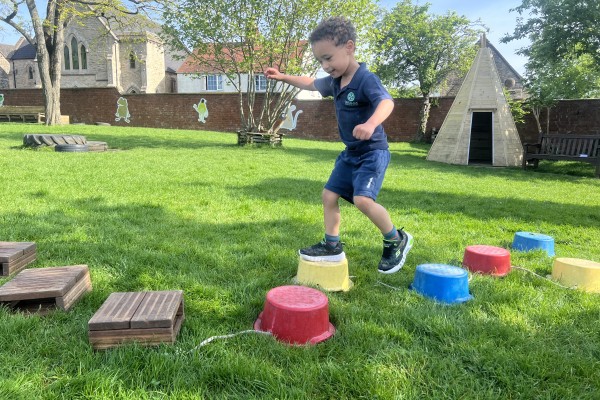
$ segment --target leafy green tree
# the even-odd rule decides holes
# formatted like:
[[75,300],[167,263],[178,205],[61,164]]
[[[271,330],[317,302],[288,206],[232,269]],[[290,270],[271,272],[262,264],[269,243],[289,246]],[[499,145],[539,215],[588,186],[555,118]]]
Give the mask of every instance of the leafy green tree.
[[590,55],[595,61],[596,65],[600,65],[600,7],[600,2],[596,1],[572,0],[522,0],[522,4],[514,9],[521,15],[527,14],[527,18],[519,17],[513,33],[505,36],[501,41],[505,42],[529,37],[531,45],[520,50],[520,54],[535,58],[541,62],[553,63],[557,60],[567,57],[578,57],[585,54]]
[[[531,109],[536,121],[539,133],[548,132],[549,118],[551,109],[558,100],[595,97],[600,96],[600,24],[600,3],[596,1],[566,0],[523,0],[521,5],[512,10],[522,15],[527,14],[527,18],[517,18],[517,25],[512,34],[505,35],[501,40],[505,42],[525,38],[529,39],[530,43],[527,47],[521,48],[518,53],[527,56],[529,60],[526,65],[526,80],[525,84],[528,93],[527,106]],[[540,117],[542,110],[546,111],[546,120],[544,129]]]
[[[64,44],[64,29],[71,20],[81,20],[89,16],[109,16],[106,20],[112,19],[114,24],[121,16],[136,14],[143,11],[146,6],[144,2],[132,0],[129,8],[119,0],[103,0],[90,2],[82,0],[48,0],[46,4],[45,17],[42,17],[35,0],[0,0],[0,21],[10,26],[24,37],[28,42],[36,47],[36,53],[45,105],[45,121],[47,125],[60,124],[60,86]],[[21,5],[25,5],[26,11]]]
[[529,114],[529,111],[526,109],[524,101],[521,99],[514,99],[506,88],[503,87],[503,92],[509,106],[513,119],[516,124],[520,124],[525,122],[525,115]]
[[241,119],[241,131],[277,134],[281,120],[281,115],[290,105],[299,90],[291,86],[268,80],[265,93],[258,97],[254,78],[273,65],[288,74],[315,75],[319,67],[310,53],[309,45],[306,39],[320,21],[333,15],[345,16],[351,19],[356,26],[359,36],[367,32],[367,27],[372,27],[375,19],[375,7],[371,0],[291,0],[272,3],[264,0],[222,0],[215,3],[197,0],[167,2],[164,15],[165,29],[169,36],[167,40],[173,47],[181,49],[194,49],[192,56],[198,65],[206,66],[227,76],[237,92]]
[[377,71],[383,82],[389,86],[400,88],[412,82],[418,82],[419,90],[423,100],[420,116],[419,129],[415,137],[415,141],[424,141],[425,133],[431,105],[430,96],[442,88],[452,73],[466,74],[478,49],[474,46],[479,32],[474,28],[477,22],[473,23],[465,17],[452,12],[442,16],[428,14],[429,4],[422,5],[412,4],[411,0],[403,0],[384,16],[380,25],[381,35],[377,41],[378,52],[376,67]]

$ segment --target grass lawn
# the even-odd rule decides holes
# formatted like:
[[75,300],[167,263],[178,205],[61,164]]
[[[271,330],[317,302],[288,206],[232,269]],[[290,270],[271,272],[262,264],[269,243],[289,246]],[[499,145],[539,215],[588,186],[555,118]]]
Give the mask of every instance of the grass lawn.
[[[194,349],[204,339],[251,329],[270,289],[291,283],[298,267],[297,249],[317,242],[323,235],[320,193],[342,144],[285,138],[283,148],[238,148],[234,134],[208,132],[88,126],[47,127],[36,125],[0,124],[0,241],[36,241],[38,260],[30,267],[88,264],[94,288],[69,312],[55,311],[44,317],[25,315],[0,307],[0,399],[506,399],[600,399],[600,295],[562,288],[523,270],[514,270],[504,278],[476,275],[469,283],[474,300],[453,306],[440,305],[408,290],[418,263],[442,263],[460,265],[465,247],[476,243],[509,248],[516,231],[538,232],[554,237],[557,256],[600,261],[600,179],[594,179],[591,164],[541,162],[539,170],[453,166],[425,161],[428,146],[403,143],[391,143],[392,160],[379,201],[387,208],[396,224],[414,234],[415,244],[402,271],[388,276],[375,271],[381,252],[381,236],[374,226],[351,205],[342,204],[342,237],[355,287],[347,293],[328,293],[331,321],[338,330],[331,339],[313,347],[289,347],[266,335],[245,334]],[[87,338],[87,321],[113,291],[184,290],[186,318],[176,344],[149,348],[133,345],[106,351],[92,351]],[[23,133],[82,133],[90,140],[106,141],[114,151],[98,153],[61,153],[20,148]],[[511,252],[512,263],[546,277],[552,271],[553,259],[537,252]]]

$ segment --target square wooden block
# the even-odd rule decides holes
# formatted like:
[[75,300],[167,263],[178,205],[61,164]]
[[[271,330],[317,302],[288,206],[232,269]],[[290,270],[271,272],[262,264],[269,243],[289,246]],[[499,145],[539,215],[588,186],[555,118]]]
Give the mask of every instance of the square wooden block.
[[179,332],[184,318],[184,310],[183,291],[123,292],[112,293],[88,322],[90,344],[95,349],[105,349],[115,347],[128,342],[138,342],[145,345],[157,345],[161,343],[174,343]]
[[1,275],[6,276],[20,271],[26,266],[36,260],[36,244],[32,242],[0,242],[0,259]]
[[0,303],[7,304],[13,308],[34,312],[43,312],[55,308],[67,310],[87,292],[92,290],[91,281],[87,265],[27,269],[19,273],[10,281],[0,287]]

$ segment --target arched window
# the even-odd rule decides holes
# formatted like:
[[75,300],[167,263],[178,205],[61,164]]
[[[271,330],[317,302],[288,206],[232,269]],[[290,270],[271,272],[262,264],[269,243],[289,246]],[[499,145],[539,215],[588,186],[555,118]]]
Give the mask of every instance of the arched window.
[[74,36],[71,41],[72,62],[72,65],[74,70],[78,70],[79,68],[79,62],[78,45],[77,41]]
[[33,66],[29,66],[28,69],[28,76],[30,80],[34,79],[34,71]]
[[64,66],[65,70],[70,70],[70,52],[68,46],[65,45],[64,48]]
[[134,52],[132,51],[129,56],[130,67],[131,69],[135,69],[136,67],[136,58]]
[[129,86],[125,93],[130,94],[138,94],[142,93],[142,92],[139,87],[138,87],[134,84],[133,84]]
[[87,56],[86,47],[82,44],[80,48],[81,65],[81,69],[86,70],[87,68]]

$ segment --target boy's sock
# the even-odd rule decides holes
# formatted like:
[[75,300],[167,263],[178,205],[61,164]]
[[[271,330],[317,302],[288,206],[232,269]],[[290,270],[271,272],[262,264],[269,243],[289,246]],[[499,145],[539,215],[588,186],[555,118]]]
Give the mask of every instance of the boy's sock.
[[329,235],[325,233],[325,237],[324,238],[326,243],[332,247],[335,247],[340,240],[340,236],[338,234],[337,236]]
[[397,229],[394,225],[392,229],[392,230],[386,234],[384,234],[384,239],[390,241],[399,241],[400,239],[400,237]]

